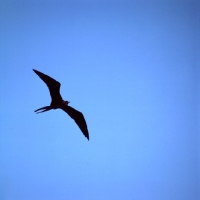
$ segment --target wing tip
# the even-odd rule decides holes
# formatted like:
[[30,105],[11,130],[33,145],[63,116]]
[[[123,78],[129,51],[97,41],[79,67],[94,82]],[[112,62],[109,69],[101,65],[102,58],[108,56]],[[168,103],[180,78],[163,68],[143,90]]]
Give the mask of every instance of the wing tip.
[[31,69],[37,74],[40,72],[34,69]]
[[88,132],[82,132],[83,134],[87,139],[89,142],[89,136]]

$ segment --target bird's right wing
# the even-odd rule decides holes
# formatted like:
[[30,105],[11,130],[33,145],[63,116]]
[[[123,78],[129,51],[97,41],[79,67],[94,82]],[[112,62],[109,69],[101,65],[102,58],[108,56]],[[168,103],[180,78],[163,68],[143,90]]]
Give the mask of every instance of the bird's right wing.
[[79,127],[82,132],[87,139],[89,140],[89,134],[86,122],[84,117],[83,114],[70,106],[66,105],[67,106],[63,106],[62,109],[63,110],[73,119],[74,119],[74,120]]
[[52,100],[54,99],[58,100],[62,100],[62,98],[60,94],[60,88],[61,84],[59,82],[47,75],[42,73],[43,72],[36,71],[38,70],[33,69],[33,70],[46,84],[49,89]]

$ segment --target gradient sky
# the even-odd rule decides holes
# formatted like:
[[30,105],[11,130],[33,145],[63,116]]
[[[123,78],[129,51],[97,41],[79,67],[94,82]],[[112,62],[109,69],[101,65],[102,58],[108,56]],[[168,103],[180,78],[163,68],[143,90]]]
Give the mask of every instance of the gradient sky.
[[[200,168],[199,149],[200,131],[200,20],[200,2],[191,0],[185,1],[161,1],[91,0],[55,1],[36,0],[32,1],[18,0],[2,0],[0,4],[0,146],[0,200],[7,200],[149,200],[198,200],[200,196],[199,172]],[[50,104],[50,97],[47,87],[42,81],[31,69],[35,68],[61,82],[61,93],[64,99],[70,101],[71,106],[84,113],[87,122],[91,140],[88,142],[74,122],[68,115],[59,109],[36,115],[33,110]]]

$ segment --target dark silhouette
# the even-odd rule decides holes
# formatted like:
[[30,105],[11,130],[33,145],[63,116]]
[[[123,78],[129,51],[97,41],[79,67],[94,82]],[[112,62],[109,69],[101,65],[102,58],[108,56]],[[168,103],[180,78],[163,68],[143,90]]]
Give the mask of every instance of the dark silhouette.
[[[46,106],[38,109],[34,111],[38,114],[39,113],[40,113],[48,111],[52,109],[57,109],[59,108],[66,112],[76,123],[79,127],[82,132],[87,139],[89,140],[89,135],[86,122],[84,117],[82,113],[67,105],[71,102],[67,101],[64,101],[61,96],[60,93],[60,88],[61,84],[57,81],[47,75],[44,74],[34,69],[33,70],[46,84],[49,89],[52,101],[51,102],[50,106]],[[39,111],[41,112],[38,112]]]

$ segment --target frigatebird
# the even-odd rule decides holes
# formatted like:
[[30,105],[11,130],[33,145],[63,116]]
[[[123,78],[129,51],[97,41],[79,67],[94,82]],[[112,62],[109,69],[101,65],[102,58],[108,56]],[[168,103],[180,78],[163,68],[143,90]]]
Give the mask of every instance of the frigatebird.
[[67,101],[64,101],[61,96],[60,93],[60,88],[61,84],[60,83],[49,76],[38,71],[34,69],[33,70],[46,84],[49,90],[51,98],[51,102],[50,106],[46,106],[38,109],[34,111],[38,114],[39,113],[40,113],[48,111],[52,109],[57,109],[59,108],[66,112],[75,122],[78,126],[86,138],[89,140],[89,134],[86,122],[84,117],[83,114],[75,109],[68,105],[71,102]]

